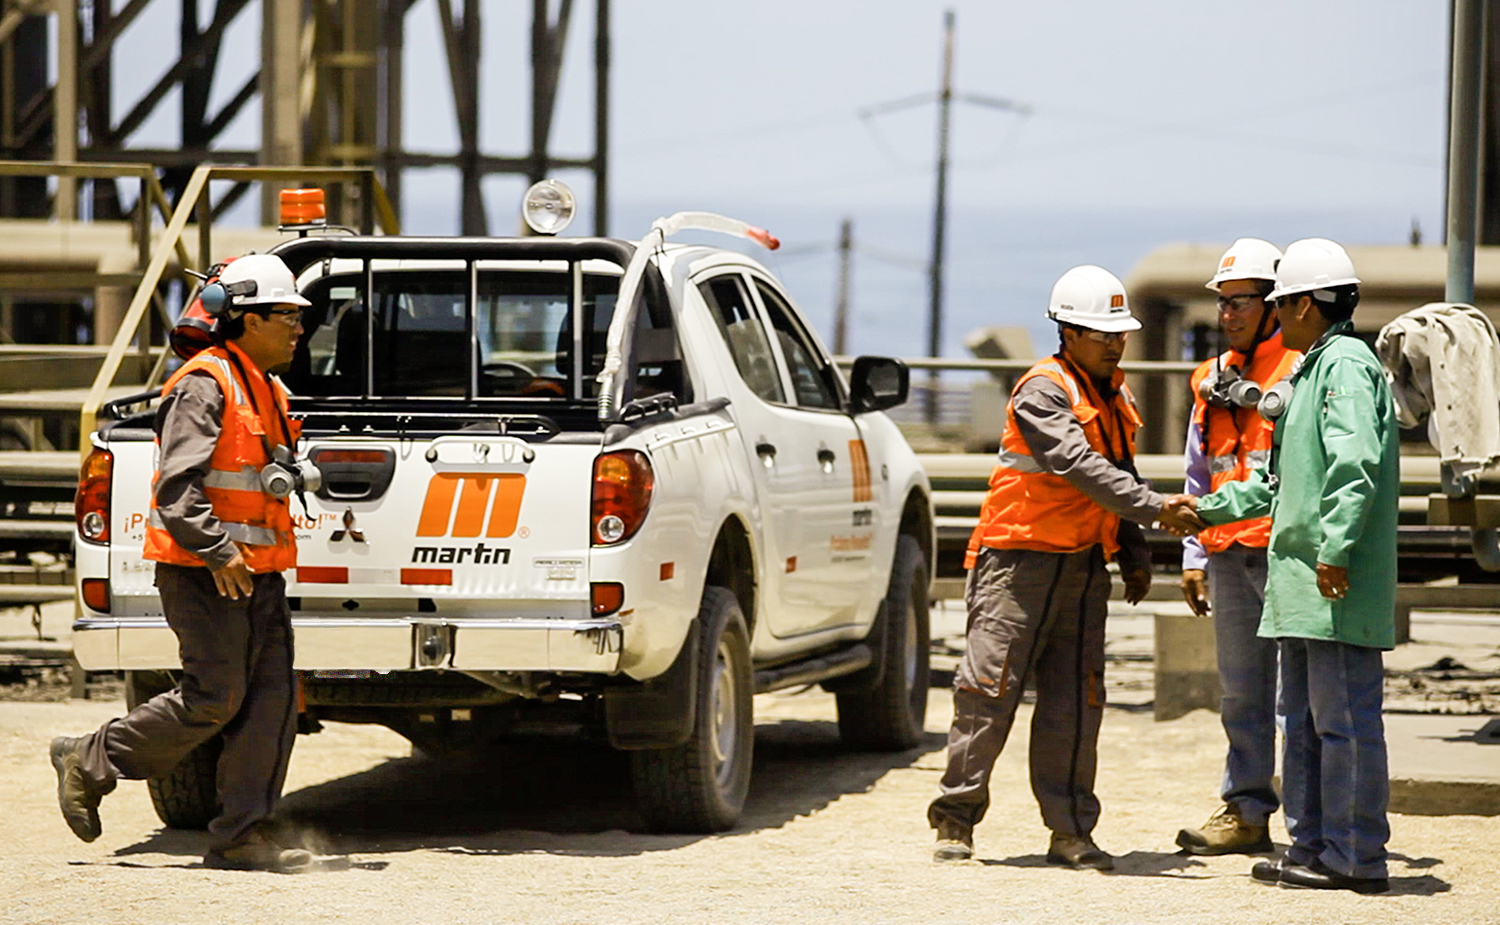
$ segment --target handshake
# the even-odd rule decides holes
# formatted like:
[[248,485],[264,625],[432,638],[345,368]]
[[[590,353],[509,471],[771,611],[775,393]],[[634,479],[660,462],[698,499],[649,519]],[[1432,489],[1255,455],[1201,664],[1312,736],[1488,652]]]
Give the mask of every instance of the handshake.
[[1177,536],[1186,537],[1200,532],[1209,526],[1196,512],[1197,497],[1186,494],[1178,494],[1167,497],[1158,515],[1158,521],[1162,527]]

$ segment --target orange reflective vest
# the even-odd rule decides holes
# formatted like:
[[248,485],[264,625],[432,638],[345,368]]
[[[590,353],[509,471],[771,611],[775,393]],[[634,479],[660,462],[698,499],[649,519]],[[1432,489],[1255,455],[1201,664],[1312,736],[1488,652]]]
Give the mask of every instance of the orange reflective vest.
[[[290,442],[295,447],[301,424],[288,419],[285,389],[271,382],[238,347],[232,344],[204,349],[182,366],[163,386],[163,397],[185,376],[202,370],[214,376],[225,399],[221,430],[203,484],[212,509],[226,533],[237,544],[249,569],[256,573],[277,572],[296,567],[296,546],[289,504],[263,491],[259,473],[271,461],[267,448]],[[155,486],[160,477],[159,463],[155,474],[143,555],[149,560],[187,566],[206,566],[203,559],[178,544],[167,531],[157,509]],[[246,384],[238,369],[243,369],[250,381]]]
[[[1231,481],[1244,481],[1255,470],[1269,466],[1275,425],[1266,420],[1253,408],[1221,408],[1209,406],[1199,394],[1199,385],[1212,373],[1216,360],[1208,359],[1194,371],[1191,380],[1194,399],[1193,420],[1203,438],[1205,460],[1209,470],[1211,492]],[[1266,388],[1288,375],[1301,353],[1285,348],[1278,331],[1256,348],[1253,362],[1245,369],[1245,356],[1236,350],[1227,351],[1217,359],[1223,367],[1238,366],[1244,376]],[[1255,548],[1265,548],[1269,542],[1271,523],[1269,516],[1220,525],[1202,532],[1196,536],[1208,553],[1223,552],[1236,543]]]
[[1142,423],[1132,394],[1117,370],[1113,383],[1117,393],[1106,403],[1087,377],[1077,378],[1067,365],[1054,356],[1041,361],[1019,379],[1013,392],[1002,437],[998,463],[992,472],[979,521],[969,541],[965,567],[972,569],[980,547],[1009,548],[1068,553],[1102,543],[1107,559],[1118,549],[1119,517],[1103,509],[1061,476],[1048,473],[1036,461],[1015,422],[1014,395],[1027,380],[1043,375],[1064,389],[1091,448],[1115,463],[1134,459],[1136,432]]

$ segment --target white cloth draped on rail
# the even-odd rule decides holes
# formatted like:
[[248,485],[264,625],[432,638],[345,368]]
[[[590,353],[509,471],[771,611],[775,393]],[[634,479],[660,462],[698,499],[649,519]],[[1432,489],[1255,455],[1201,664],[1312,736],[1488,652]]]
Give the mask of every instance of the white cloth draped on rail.
[[1427,420],[1429,440],[1439,452],[1440,461],[1458,482],[1500,461],[1500,341],[1491,322],[1472,305],[1433,302],[1403,314],[1385,326],[1376,339],[1376,349],[1392,387],[1400,425],[1411,428]]

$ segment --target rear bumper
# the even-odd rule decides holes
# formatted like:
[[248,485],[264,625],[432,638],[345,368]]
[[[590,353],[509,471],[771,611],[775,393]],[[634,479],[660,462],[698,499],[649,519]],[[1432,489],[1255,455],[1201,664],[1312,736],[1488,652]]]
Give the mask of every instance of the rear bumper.
[[[293,619],[297,669],[356,669],[389,670],[444,668],[499,671],[559,671],[612,674],[617,672],[623,646],[623,626],[615,619],[495,619],[427,620],[415,618],[359,618],[335,617]],[[73,626],[73,650],[82,668],[99,671],[180,668],[177,639],[162,617],[90,617],[77,620]]]

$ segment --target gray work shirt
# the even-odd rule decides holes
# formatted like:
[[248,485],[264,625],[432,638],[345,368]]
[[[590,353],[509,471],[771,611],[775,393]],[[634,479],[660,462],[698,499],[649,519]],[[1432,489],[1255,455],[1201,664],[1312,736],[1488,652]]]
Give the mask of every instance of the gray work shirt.
[[159,440],[159,477],[155,492],[157,511],[167,531],[180,546],[203,559],[210,569],[218,570],[228,564],[238,550],[213,511],[204,488],[204,481],[221,431],[225,400],[216,379],[208,372],[193,372],[183,377],[162,400],[155,415],[154,428]]
[[1071,400],[1064,388],[1045,376],[1034,376],[1022,384],[1012,399],[1015,422],[1036,463],[1047,473],[1060,476],[1102,508],[1122,518],[1118,535],[1120,545],[1119,560],[1122,571],[1150,567],[1150,553],[1140,526],[1155,522],[1166,499],[1142,480],[1093,449],[1073,409]]

